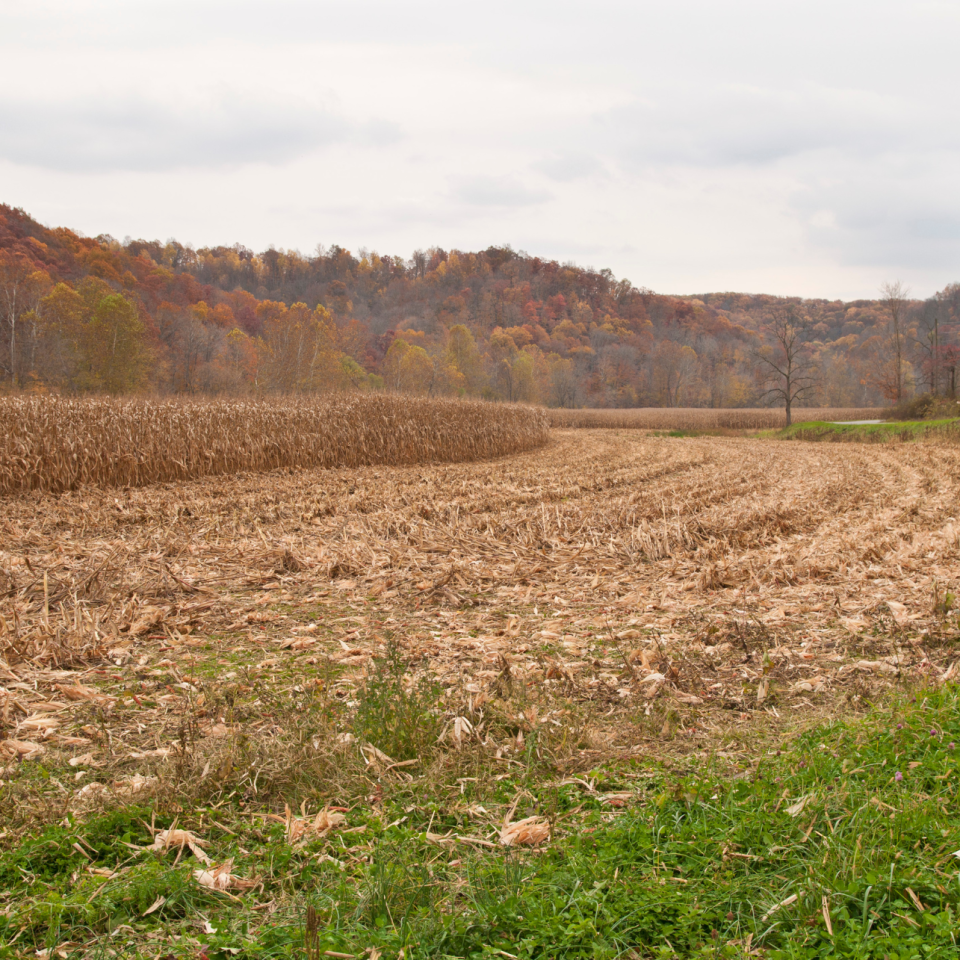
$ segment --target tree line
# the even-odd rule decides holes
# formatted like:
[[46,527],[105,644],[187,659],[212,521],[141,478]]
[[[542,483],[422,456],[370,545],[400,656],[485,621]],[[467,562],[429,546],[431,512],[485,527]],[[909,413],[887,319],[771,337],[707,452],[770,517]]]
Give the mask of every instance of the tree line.
[[611,273],[543,259],[503,246],[477,251],[417,250],[408,258],[319,246],[311,255],[271,248],[258,254],[239,244],[197,249],[179,243],[83,236],[66,228],[45,228],[22,210],[0,205],[0,385],[10,389],[51,389],[65,392],[292,393],[352,389],[525,401],[564,407],[700,406],[737,407],[768,403],[843,406],[881,405],[920,393],[956,396],[956,369],[960,353],[960,285],[952,284],[930,299],[913,300],[901,284],[888,284],[876,299],[847,302],[726,293],[681,297],[656,294]]

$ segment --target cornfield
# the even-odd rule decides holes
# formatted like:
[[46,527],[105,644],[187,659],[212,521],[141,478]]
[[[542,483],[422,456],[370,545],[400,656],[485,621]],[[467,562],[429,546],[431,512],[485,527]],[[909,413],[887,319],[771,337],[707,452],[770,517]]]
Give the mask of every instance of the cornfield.
[[[557,428],[632,428],[659,430],[776,429],[785,427],[785,412],[781,409],[765,408],[721,409],[699,408],[636,408],[632,409],[549,409],[550,425]],[[800,409],[794,408],[793,422],[875,419],[882,419],[885,411],[875,408],[818,408]]]
[[475,461],[526,451],[546,443],[549,430],[545,412],[536,408],[471,401],[374,395],[341,395],[269,401],[169,401],[19,397],[0,399],[0,495],[10,495],[32,490],[60,492],[86,485],[135,487],[155,482],[180,481],[208,476],[283,468],[406,465],[435,461]]

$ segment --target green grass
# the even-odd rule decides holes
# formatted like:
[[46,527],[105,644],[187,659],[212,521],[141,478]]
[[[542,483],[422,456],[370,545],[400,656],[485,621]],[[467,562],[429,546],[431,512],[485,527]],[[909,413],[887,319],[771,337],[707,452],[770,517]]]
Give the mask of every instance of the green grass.
[[823,422],[810,422],[798,423],[779,431],[769,431],[765,435],[775,438],[814,441],[878,442],[911,441],[938,436],[960,439],[960,420],[954,419],[894,422],[878,424],[843,424]]
[[758,431],[754,429],[717,427],[718,428],[697,428],[662,430],[651,430],[649,435],[657,437],[686,438],[713,437],[739,437],[755,435]]
[[[748,949],[772,960],[811,958],[918,958],[955,956],[958,921],[960,824],[960,717],[957,687],[899,699],[858,718],[817,727],[733,779],[707,766],[696,776],[677,779],[662,768],[620,764],[595,773],[597,794],[574,782],[529,782],[521,772],[472,784],[465,798],[461,782],[423,796],[413,783],[350,809],[346,827],[364,829],[292,847],[285,842],[283,826],[225,804],[160,814],[148,806],[120,810],[83,821],[72,817],[23,841],[0,857],[0,958],[19,957],[69,942],[65,955],[233,958],[306,957],[303,921],[310,906],[320,919],[316,948],[360,957],[373,946],[392,959],[402,947],[405,957],[742,957]],[[146,852],[154,829],[170,826],[174,818],[206,839],[215,864],[233,857],[235,874],[262,879],[263,888],[229,897],[196,885],[191,854]],[[495,838],[495,824],[510,801],[519,800],[516,817],[539,811],[555,820],[555,838],[541,851],[519,851],[455,841],[453,836]],[[602,792],[620,789],[634,792],[635,803],[620,811],[602,803]],[[453,834],[448,844],[428,842],[426,833]],[[486,817],[465,805],[479,800],[492,812]]]

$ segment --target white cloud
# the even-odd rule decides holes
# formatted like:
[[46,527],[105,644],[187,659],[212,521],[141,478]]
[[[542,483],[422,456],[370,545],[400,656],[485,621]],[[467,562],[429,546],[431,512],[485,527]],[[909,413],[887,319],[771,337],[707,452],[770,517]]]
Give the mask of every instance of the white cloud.
[[597,156],[586,153],[568,152],[547,157],[533,164],[533,168],[549,177],[553,180],[565,183],[602,172],[603,166]]
[[101,102],[86,98],[69,101],[28,102],[0,98],[0,157],[16,163],[64,171],[90,172],[124,170],[155,171],[179,167],[220,167],[255,162],[276,164],[286,162],[316,148],[344,142],[379,145],[400,137],[396,123],[353,123],[334,113],[289,104],[227,99],[190,106],[175,102],[167,104],[126,96]]
[[883,276],[901,275],[917,291],[929,292],[955,279],[960,255],[960,127],[955,95],[960,71],[954,52],[960,20],[957,4],[853,0],[674,0],[673,4],[599,0],[588,10],[571,0],[491,0],[483,11],[425,0],[362,0],[339,4],[278,0],[267,9],[248,0],[172,0],[132,4],[118,0],[46,0],[14,5],[0,2],[0,200],[23,206],[50,223],[75,226],[87,232],[311,248],[320,240],[401,253],[433,243],[470,249],[503,242],[560,259],[581,258],[655,289],[678,292],[726,288],[853,297],[872,294]]
[[477,176],[464,181],[454,188],[453,193],[456,198],[468,204],[486,207],[524,207],[541,204],[551,199],[551,194],[545,191],[529,187],[517,178],[512,176]]

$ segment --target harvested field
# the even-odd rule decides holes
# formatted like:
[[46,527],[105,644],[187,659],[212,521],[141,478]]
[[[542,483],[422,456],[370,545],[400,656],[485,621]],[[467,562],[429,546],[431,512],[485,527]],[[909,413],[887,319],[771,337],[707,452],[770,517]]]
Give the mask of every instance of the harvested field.
[[[634,409],[552,409],[548,411],[552,428],[631,428],[655,430],[679,430],[690,431],[779,429],[786,425],[785,412],[781,409],[765,408],[753,409],[663,408],[638,408]],[[820,421],[840,421],[879,418],[885,412],[876,408],[793,408],[793,423]]]
[[127,486],[281,468],[346,467],[373,464],[397,465],[437,461],[462,462],[507,455],[535,448],[547,441],[547,421],[543,412],[532,407],[441,399],[354,394],[252,401],[164,401],[38,397],[0,398],[0,496],[36,489],[58,492],[85,485]]
[[[401,653],[445,686],[444,713],[482,725],[485,708],[507,684],[538,705],[528,726],[574,702],[590,732],[583,760],[571,749],[562,762],[575,765],[607,752],[652,750],[647,718],[675,708],[682,716],[682,753],[707,749],[716,728],[758,717],[774,726],[807,710],[818,713],[906,677],[938,679],[953,669],[941,596],[960,585],[960,453],[952,449],[805,445],[719,438],[685,440],[601,433],[560,433],[548,448],[501,462],[404,468],[367,467],[223,478],[129,490],[27,496],[6,501],[0,528],[0,644],[8,686],[3,710],[6,751],[93,752],[104,762],[102,734],[89,725],[89,702],[61,703],[57,685],[92,684],[113,699],[123,690],[143,693],[148,703],[120,700],[110,717],[125,748],[109,760],[110,776],[157,773],[153,751],[172,748],[176,726],[219,688],[228,664],[266,678],[335,667],[343,690],[356,686],[391,637]],[[493,737],[488,749],[508,753],[512,746]],[[47,721],[34,730],[29,721],[40,709]],[[257,736],[258,720],[242,735]]]
[[[0,939],[17,940],[15,957],[64,946],[57,956],[101,956],[103,941],[119,956],[291,956],[375,956],[483,956],[490,941],[517,957],[536,905],[562,883],[558,914],[572,956],[594,956],[595,930],[568,924],[582,877],[603,849],[610,868],[597,882],[647,898],[606,920],[607,955],[674,956],[650,947],[682,891],[690,893],[684,944],[786,942],[817,935],[833,884],[854,883],[858,867],[833,830],[890,832],[901,801],[870,781],[859,800],[831,792],[842,774],[890,767],[859,760],[864,734],[839,759],[828,734],[797,735],[839,715],[862,716],[890,690],[944,688],[936,722],[921,703],[888,756],[931,779],[913,787],[927,820],[905,812],[895,825],[907,854],[895,884],[932,905],[957,839],[939,823],[954,795],[929,758],[930,744],[949,755],[959,632],[953,596],[960,584],[960,451],[956,447],[827,445],[716,437],[683,439],[583,430],[557,432],[546,448],[494,462],[275,471],[127,489],[28,494],[2,502],[0,551]],[[950,912],[913,910],[913,900],[885,908],[873,936]],[[675,837],[665,887],[662,836],[710,808],[717,819]],[[542,886],[507,920],[501,906],[532,878]],[[767,913],[789,902],[800,911],[778,934]],[[616,885],[627,854],[641,857],[637,883]],[[872,742],[901,735],[888,718]],[[740,904],[761,903],[755,917],[739,916]],[[562,934],[540,926],[543,943]]]

